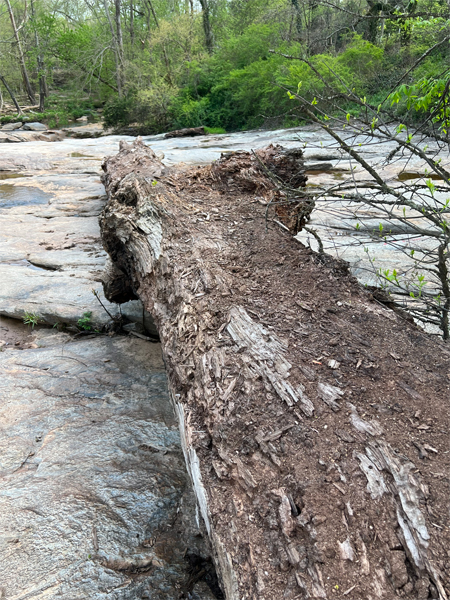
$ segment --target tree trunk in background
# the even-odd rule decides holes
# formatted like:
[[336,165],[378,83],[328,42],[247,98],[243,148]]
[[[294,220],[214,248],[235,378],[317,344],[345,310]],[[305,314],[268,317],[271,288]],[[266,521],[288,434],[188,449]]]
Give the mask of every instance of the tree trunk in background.
[[122,97],[122,74],[121,55],[116,33],[113,24],[109,10],[108,1],[104,0],[104,7],[110,28],[113,46],[113,51],[115,64],[116,74],[116,81],[118,93],[118,97]]
[[116,28],[117,44],[119,49],[120,57],[120,62],[123,63],[123,39],[121,23],[121,0],[115,0],[115,24]]
[[34,1],[32,0],[30,6],[33,20],[35,39],[36,47],[38,55],[37,54],[37,59],[39,75],[39,111],[42,113],[45,109],[45,98],[47,95],[47,91],[46,78],[44,72],[44,64],[41,52],[39,39],[36,27],[34,22],[35,18]]
[[159,28],[159,22],[153,6],[153,4],[151,0],[146,0],[151,12],[157,28]]
[[214,42],[213,34],[210,21],[210,16],[209,5],[208,0],[199,0],[202,7],[202,13],[203,25],[205,36],[205,41],[208,52],[212,55]]
[[448,450],[450,353],[447,345],[431,338],[376,302],[349,277],[342,264],[315,256],[290,236],[284,224],[265,219],[270,206],[278,203],[278,220],[302,208],[301,189],[296,203],[289,202],[273,181],[282,181],[291,188],[305,186],[301,149],[285,151],[278,146],[250,153],[234,152],[208,167],[181,172],[164,166],[140,140],[131,145],[122,142],[120,153],[103,164],[108,202],[100,219],[103,243],[113,262],[104,290],[109,300],[139,296],[147,310],[152,313],[160,335],[171,394],[179,421],[185,457],[204,520],[212,541],[227,600],[318,599],[374,600],[448,598],[450,580],[447,475],[450,469]]
[[19,57],[20,66],[23,80],[26,92],[31,103],[34,104],[35,100],[34,92],[30,83],[26,67],[22,47],[18,33],[12,8],[9,0],[5,0],[6,5],[8,10],[17,46]]
[[134,1],[130,0],[130,41],[132,49],[134,46],[135,33],[134,30],[134,7],[133,2]]
[[0,73],[0,80],[3,84],[7,90],[16,108],[19,115],[23,114],[21,109],[12,90],[7,83],[4,77]]

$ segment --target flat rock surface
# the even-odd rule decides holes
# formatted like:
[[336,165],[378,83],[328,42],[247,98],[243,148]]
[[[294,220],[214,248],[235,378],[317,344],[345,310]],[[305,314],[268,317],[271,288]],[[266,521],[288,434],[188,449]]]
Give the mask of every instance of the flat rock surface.
[[[103,337],[73,342],[67,335],[42,331],[35,342],[42,347],[25,350],[6,350],[0,354],[0,586],[4,598],[132,599],[144,597],[165,600],[178,598],[189,577],[184,552],[203,552],[202,541],[195,526],[195,503],[187,480],[177,427],[169,400],[159,345],[122,337]],[[211,598],[206,592],[196,598]]]
[[[51,174],[44,170],[37,175],[5,180],[0,185],[0,277],[3,283],[0,289],[0,314],[21,319],[26,312],[38,315],[42,323],[75,323],[87,312],[92,312],[92,322],[100,326],[110,321],[110,317],[101,305],[93,298],[92,289],[97,290],[104,304],[111,314],[117,314],[118,308],[104,300],[101,283],[101,277],[107,258],[101,246],[99,234],[98,217],[104,203],[104,190],[97,176],[85,174]],[[142,320],[142,309],[139,302],[127,303],[122,311],[133,320]]]
[[[107,141],[94,157],[83,152],[79,142],[53,144],[32,142],[2,146],[0,182],[0,440],[0,598],[134,599],[174,600],[187,593],[195,600],[210,600],[214,597],[206,583],[191,576],[204,568],[202,561],[209,554],[199,531],[195,505],[185,467],[178,432],[168,394],[160,346],[132,337],[89,336],[77,341],[53,328],[33,330],[21,323],[26,312],[38,317],[40,322],[74,324],[88,311],[94,325],[104,325],[110,318],[91,292],[96,290],[108,311],[116,315],[118,308],[104,300],[101,279],[107,257],[100,244],[98,217],[106,198],[99,177],[101,153],[115,152],[118,141]],[[121,307],[124,314],[138,322],[144,318],[141,302],[133,301]]]

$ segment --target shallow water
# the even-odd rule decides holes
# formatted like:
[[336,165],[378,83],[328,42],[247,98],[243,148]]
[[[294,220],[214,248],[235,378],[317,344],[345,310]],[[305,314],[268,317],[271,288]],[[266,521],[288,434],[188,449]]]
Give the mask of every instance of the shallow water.
[[439,181],[443,181],[443,179],[436,174],[434,173],[425,174],[421,173],[417,173],[404,171],[398,175],[398,179],[401,181],[407,181],[415,179],[430,179]]
[[25,177],[27,176],[19,173],[1,172],[0,173],[0,180],[3,180],[21,178]]
[[40,189],[35,187],[17,186],[10,184],[0,184],[0,208],[10,208],[20,206],[43,204],[47,204],[53,197],[53,195]]

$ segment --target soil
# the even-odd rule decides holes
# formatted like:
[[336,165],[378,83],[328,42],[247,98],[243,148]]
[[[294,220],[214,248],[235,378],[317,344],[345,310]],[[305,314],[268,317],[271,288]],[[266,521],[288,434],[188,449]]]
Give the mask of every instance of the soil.
[[24,324],[17,320],[1,316],[0,317],[0,351],[13,347],[16,349],[22,349],[35,348],[33,331],[30,326]]
[[[292,366],[289,381],[294,388],[300,384],[314,404],[314,417],[306,417],[295,404],[290,408],[258,377],[249,385],[242,373],[236,352],[235,368],[228,363],[227,381],[237,380],[231,397],[209,412],[201,396],[191,414],[192,428],[200,434],[193,442],[203,468],[213,525],[232,552],[233,565],[239,572],[242,598],[306,598],[302,582],[316,565],[320,570],[318,578],[327,598],[363,599],[401,597],[418,599],[439,598],[435,585],[415,570],[400,538],[394,502],[387,495],[372,501],[356,455],[364,452],[371,438],[351,426],[353,407],[364,421],[378,425],[383,439],[397,451],[397,456],[416,465],[413,472],[423,491],[421,505],[430,537],[431,560],[446,590],[450,594],[450,529],[448,519],[448,499],[450,464],[449,435],[450,369],[450,345],[430,336],[377,301],[350,276],[346,265],[306,249],[266,212],[267,197],[245,190],[233,177],[218,179],[212,168],[164,171],[158,180],[182,200],[170,209],[180,220],[171,233],[170,248],[179,247],[179,265],[169,252],[170,276],[197,292],[197,312],[212,316],[214,342],[231,348],[234,344],[225,327],[231,306],[240,306],[271,335],[277,335],[287,347],[286,358]],[[162,334],[163,348],[172,347],[172,356],[165,356],[173,389],[185,398],[201,367],[194,357],[192,375],[180,380],[174,365],[197,350],[194,333],[170,343]],[[207,235],[226,242],[219,254],[210,249],[201,256],[202,269],[214,273],[222,270],[233,278],[229,291],[200,281],[195,251],[196,238]],[[334,411],[318,395],[318,382],[337,387],[343,392]],[[234,457],[251,473],[250,484],[235,474]],[[290,498],[287,512],[283,513],[282,496]],[[152,310],[149,292],[140,293]],[[346,553],[346,539],[352,551]],[[382,592],[376,594],[376,580]],[[175,319],[176,309],[167,316]]]

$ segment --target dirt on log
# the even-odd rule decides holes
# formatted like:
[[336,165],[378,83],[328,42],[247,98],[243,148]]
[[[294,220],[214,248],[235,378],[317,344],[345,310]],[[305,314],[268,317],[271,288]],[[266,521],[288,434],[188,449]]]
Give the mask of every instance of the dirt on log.
[[[122,283],[109,286],[111,300],[138,296],[153,315],[159,330],[173,402],[179,418],[186,459],[228,600],[249,600],[342,598],[353,600],[449,598],[450,534],[448,517],[450,346],[431,338],[376,301],[353,280],[342,265],[310,252],[273,219],[266,220],[266,204],[276,191],[272,176],[263,177],[264,156],[245,155],[246,174],[227,157],[210,167],[182,171],[166,168],[140,140],[130,145],[122,143],[119,155],[108,159],[103,165],[108,202],[101,217],[102,241],[113,262],[109,276]],[[245,187],[248,168],[256,168],[258,185]],[[284,178],[295,175],[287,169]]]

